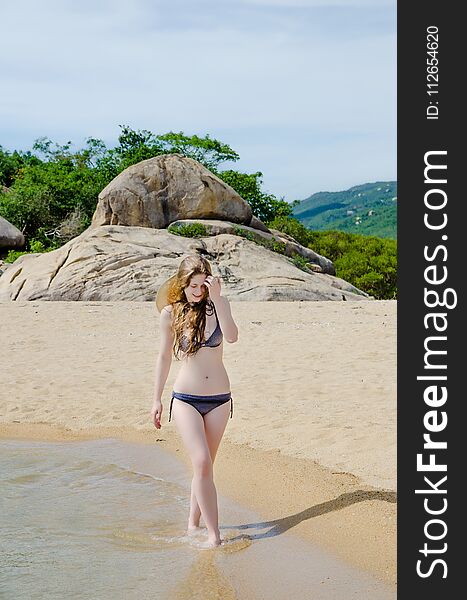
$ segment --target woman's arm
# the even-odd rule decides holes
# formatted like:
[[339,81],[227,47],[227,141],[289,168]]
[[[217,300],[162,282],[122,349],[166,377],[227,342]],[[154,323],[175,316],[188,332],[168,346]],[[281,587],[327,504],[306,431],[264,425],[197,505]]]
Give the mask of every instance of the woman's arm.
[[155,369],[154,398],[155,401],[160,400],[169,374],[172,361],[172,348],[174,339],[174,335],[171,327],[172,317],[171,313],[166,307],[162,309],[160,316],[160,347]]
[[159,354],[156,361],[155,372],[153,402],[153,406],[151,412],[152,419],[156,428],[160,428],[160,421],[162,413],[162,406],[161,399],[163,391],[165,385],[170,371],[172,360],[172,348],[174,335],[171,326],[172,317],[171,312],[165,308],[161,311],[160,320],[160,333],[161,337]]
[[216,310],[222,332],[227,342],[232,343],[238,341],[238,328],[232,316],[231,311],[230,304],[227,298],[220,296],[215,300],[213,300]]

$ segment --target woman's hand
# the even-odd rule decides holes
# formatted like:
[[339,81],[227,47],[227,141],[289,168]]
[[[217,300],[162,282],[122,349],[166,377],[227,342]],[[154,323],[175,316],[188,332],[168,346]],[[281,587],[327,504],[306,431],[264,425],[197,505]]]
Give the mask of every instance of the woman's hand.
[[205,280],[204,283],[207,287],[210,299],[215,303],[221,296],[221,287],[220,278],[212,276],[213,275],[208,275]]
[[157,429],[161,429],[161,419],[163,408],[161,401],[154,401],[151,411],[151,419],[154,425]]

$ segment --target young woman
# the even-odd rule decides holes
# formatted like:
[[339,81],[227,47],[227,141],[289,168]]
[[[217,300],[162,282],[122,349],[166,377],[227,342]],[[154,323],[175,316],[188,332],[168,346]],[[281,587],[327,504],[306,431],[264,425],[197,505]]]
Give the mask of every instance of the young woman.
[[193,466],[190,512],[188,522],[188,534],[198,531],[200,518],[202,514],[208,533],[207,547],[219,546],[222,542],[218,525],[217,494],[213,479],[213,463],[229,417],[233,412],[233,403],[228,375],[223,364],[223,339],[230,343],[238,341],[238,329],[233,319],[228,300],[222,296],[220,278],[212,276],[211,266],[205,257],[193,255],[182,260],[177,273],[165,282],[157,294],[156,302],[160,315],[161,346],[156,364],[154,397],[151,418],[156,428],[161,429],[162,404],[161,398],[170,369],[173,355],[183,362],[173,387],[169,418],[173,415],[177,429],[188,452]]

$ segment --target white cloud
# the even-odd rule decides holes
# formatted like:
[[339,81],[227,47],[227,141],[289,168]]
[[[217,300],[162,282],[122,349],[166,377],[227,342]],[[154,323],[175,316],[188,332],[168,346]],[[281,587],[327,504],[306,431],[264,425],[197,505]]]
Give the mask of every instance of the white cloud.
[[[384,12],[360,11],[354,22],[348,22],[349,13],[318,11],[313,18],[304,18],[303,10],[321,2],[293,2],[300,14],[281,19],[272,5],[291,3],[255,0],[245,0],[242,5],[256,5],[245,22],[245,13],[237,14],[238,3],[217,2],[229,11],[212,14],[212,0],[194,4],[186,0],[174,0],[170,3],[140,1],[62,2],[51,0],[40,3],[21,0],[1,6],[2,36],[0,43],[0,83],[3,93],[0,99],[0,144],[10,149],[22,144],[29,148],[35,138],[43,134],[61,143],[70,139],[81,146],[87,136],[100,137],[113,145],[119,133],[118,123],[159,133],[171,130],[202,134],[229,130],[231,138],[219,138],[235,147],[251,170],[263,170],[270,192],[303,197],[316,190],[300,162],[299,172],[284,166],[284,150],[274,134],[277,130],[316,165],[316,172],[329,178],[329,189],[338,174],[357,173],[374,172],[380,156],[381,171],[388,172],[395,141],[395,93],[396,39],[391,19]],[[360,153],[366,144],[366,161],[357,165],[352,143]],[[334,152],[333,170],[326,169]],[[395,173],[395,155],[391,159]],[[320,157],[328,162],[320,166]],[[377,172],[372,179],[381,179]]]

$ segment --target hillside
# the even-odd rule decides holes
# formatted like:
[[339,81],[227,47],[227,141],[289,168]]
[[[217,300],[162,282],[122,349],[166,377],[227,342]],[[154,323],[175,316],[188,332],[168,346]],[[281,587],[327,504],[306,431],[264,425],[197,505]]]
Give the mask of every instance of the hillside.
[[355,186],[347,190],[338,192],[318,192],[303,200],[294,209],[293,216],[301,222],[308,228],[314,230],[324,230],[335,229],[347,232],[396,239],[397,235],[397,182],[392,181],[388,182],[376,182]]

